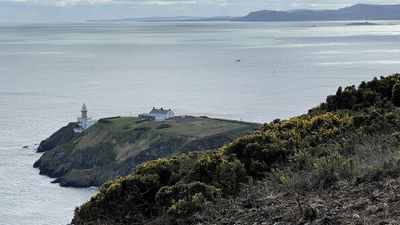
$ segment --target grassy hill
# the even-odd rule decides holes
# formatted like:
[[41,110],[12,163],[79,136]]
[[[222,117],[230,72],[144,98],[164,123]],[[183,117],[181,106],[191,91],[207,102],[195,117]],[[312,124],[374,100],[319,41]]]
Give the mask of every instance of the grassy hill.
[[259,224],[263,222],[285,224],[345,224],[396,224],[400,219],[397,209],[400,203],[398,195],[400,167],[400,73],[367,82],[362,82],[358,87],[352,86],[338,89],[335,95],[328,96],[326,102],[312,109],[306,114],[286,120],[275,120],[262,126],[256,133],[244,136],[216,150],[194,152],[148,162],[136,166],[135,172],[125,177],[109,181],[101,187],[100,193],[96,194],[86,203],[75,209],[75,224],[190,224],[194,223],[215,224]]
[[218,148],[241,136],[252,133],[261,126],[258,124],[201,117],[192,117],[188,116],[184,118],[178,117],[172,118],[163,123],[152,121],[142,121],[135,117],[119,117],[102,119],[81,134],[73,135],[72,129],[74,124],[69,124],[58,131],[41,143],[38,149],[46,153],[33,165],[40,169],[40,173],[57,178],[55,182],[59,182],[63,186],[85,187],[90,186],[99,186],[109,179],[129,174],[136,165],[146,161],[181,153],[200,150]]

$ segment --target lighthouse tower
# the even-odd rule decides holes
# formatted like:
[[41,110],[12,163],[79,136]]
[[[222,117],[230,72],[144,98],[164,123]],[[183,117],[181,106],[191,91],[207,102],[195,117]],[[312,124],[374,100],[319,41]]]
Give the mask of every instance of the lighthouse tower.
[[81,113],[81,117],[78,117],[77,120],[78,125],[74,130],[75,133],[80,133],[87,129],[91,126],[97,122],[97,120],[92,120],[92,119],[90,116],[89,118],[87,112],[87,108],[85,104],[85,103],[82,104]]
[[87,120],[88,119],[87,114],[87,108],[85,104],[85,103],[82,104],[81,113],[81,119],[83,120]]

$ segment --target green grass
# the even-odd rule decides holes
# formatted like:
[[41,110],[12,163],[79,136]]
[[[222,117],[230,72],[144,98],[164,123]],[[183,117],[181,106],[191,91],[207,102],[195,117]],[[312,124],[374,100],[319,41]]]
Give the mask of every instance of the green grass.
[[[109,121],[109,128],[112,133],[120,133],[124,134],[132,132],[136,129],[145,128],[150,128],[154,134],[168,134],[177,135],[183,134],[190,137],[202,137],[241,127],[242,125],[236,121],[227,121],[216,119],[205,118],[195,117],[186,117],[186,119],[181,119],[177,117],[170,119],[164,122],[147,121],[139,123],[136,123],[140,120],[136,117],[119,117],[121,118],[106,119],[106,121]],[[160,125],[167,124],[171,126],[163,129],[157,129]],[[249,126],[244,124],[242,126]]]
[[113,146],[109,149],[114,152],[108,156],[117,156],[117,161],[122,161],[134,156],[145,150],[149,147],[158,147],[169,142],[179,142],[181,146],[188,144],[192,141],[201,138],[226,132],[229,137],[233,136],[246,134],[246,131],[234,131],[237,129],[249,127],[257,127],[257,124],[243,124],[237,121],[233,121],[195,117],[187,117],[183,119],[179,117],[172,118],[164,122],[146,121],[142,122],[136,117],[117,117],[115,118],[103,119],[76,138],[71,143],[67,143],[69,149],[75,149],[72,151],[84,151],[89,148],[95,147],[107,143]]

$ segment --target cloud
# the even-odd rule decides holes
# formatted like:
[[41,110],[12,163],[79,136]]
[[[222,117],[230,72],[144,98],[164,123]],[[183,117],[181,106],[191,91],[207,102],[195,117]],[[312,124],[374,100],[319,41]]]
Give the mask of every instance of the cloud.
[[88,4],[95,5],[93,4],[103,3],[112,2],[112,0],[61,0],[59,1],[52,1],[52,3],[56,6],[60,6],[58,7],[65,6],[82,4]]
[[400,2],[400,0],[369,0],[365,1],[355,0],[304,0],[302,1],[292,0],[224,0],[0,0],[0,2],[9,2],[28,3],[42,5],[65,6],[84,4],[89,4],[91,5],[109,3],[124,3],[134,5],[164,6],[179,5],[195,5],[197,4],[223,6],[232,5],[239,6],[262,6],[271,9],[282,9],[305,8],[318,8],[322,9],[325,8],[330,9],[335,8],[339,8],[358,3],[383,4],[395,4]]
[[294,2],[296,3],[291,3],[289,4],[290,8],[295,9],[305,9],[303,8],[312,9],[336,9],[345,7],[353,5],[354,3],[315,3],[308,3],[304,2],[300,3],[298,2]]
[[87,4],[94,5],[100,3],[114,2],[112,1],[114,0],[0,0],[0,2],[10,2],[23,3],[27,3],[37,5],[57,6],[68,6],[82,4]]
[[133,0],[0,0],[0,2],[7,2],[28,3],[41,5],[66,6],[72,6],[82,4],[89,4],[91,5],[107,3],[113,3],[117,4],[122,3],[134,5],[150,5],[159,6],[182,5],[192,5],[200,3],[215,3],[219,5],[226,5],[227,0],[143,0],[139,1]]
[[156,5],[160,6],[177,5],[181,5],[196,4],[199,2],[194,0],[192,1],[142,1],[141,4],[148,5]]

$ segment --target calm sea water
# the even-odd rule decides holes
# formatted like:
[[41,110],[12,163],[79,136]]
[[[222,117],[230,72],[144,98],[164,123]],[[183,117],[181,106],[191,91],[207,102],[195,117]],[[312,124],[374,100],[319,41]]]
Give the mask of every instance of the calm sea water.
[[[0,224],[31,224],[44,225],[65,224],[71,220],[74,207],[88,200],[98,190],[94,188],[84,189],[63,188],[50,183],[52,179],[40,175],[31,165],[41,156],[33,151],[35,145],[69,121],[75,120],[83,101],[88,105],[89,114],[97,118],[120,115],[127,116],[149,111],[153,106],[171,108],[178,114],[201,115],[250,121],[266,122],[276,118],[286,118],[305,113],[311,107],[318,105],[329,94],[335,93],[337,87],[349,85],[378,76],[400,72],[400,21],[384,21],[378,26],[345,26],[346,22],[266,23],[143,23],[114,24],[46,24],[24,25],[0,24]],[[24,145],[32,146],[25,150]]]

